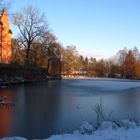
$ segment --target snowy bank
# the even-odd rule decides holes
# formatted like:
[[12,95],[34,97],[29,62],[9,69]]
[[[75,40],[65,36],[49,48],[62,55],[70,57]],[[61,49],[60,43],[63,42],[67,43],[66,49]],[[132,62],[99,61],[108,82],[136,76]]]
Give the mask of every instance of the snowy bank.
[[[71,134],[55,135],[54,135],[47,139],[45,140],[140,140],[140,128],[135,122],[127,120],[124,120],[119,123],[120,126],[119,126],[116,124],[115,123],[106,121],[101,124],[101,127],[96,130],[95,131],[91,125],[91,124],[84,122],[80,128],[80,129],[76,131]],[[84,135],[83,133],[84,131]]]
[[45,140],[140,140],[140,128],[130,129],[128,130],[120,128],[121,129],[113,130],[109,130],[111,131],[106,130],[98,131],[91,135],[73,134],[69,134],[59,135],[53,136],[48,139]]

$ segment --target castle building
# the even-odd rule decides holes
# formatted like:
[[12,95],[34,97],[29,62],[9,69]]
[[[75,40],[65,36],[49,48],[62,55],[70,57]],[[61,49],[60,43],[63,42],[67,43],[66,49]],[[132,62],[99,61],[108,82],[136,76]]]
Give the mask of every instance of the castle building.
[[11,62],[12,50],[12,31],[11,31],[9,23],[6,9],[4,8],[1,13],[0,16],[0,63],[9,64]]

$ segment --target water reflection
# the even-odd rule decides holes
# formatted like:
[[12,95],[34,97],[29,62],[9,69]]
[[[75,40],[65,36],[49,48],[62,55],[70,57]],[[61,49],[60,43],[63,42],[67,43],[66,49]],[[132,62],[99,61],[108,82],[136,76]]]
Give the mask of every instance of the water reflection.
[[27,117],[26,110],[27,106],[26,105],[26,100],[25,87],[22,85],[18,87],[16,86],[13,88],[12,88],[8,90],[12,91],[13,100],[15,105],[13,108],[12,115],[12,124],[11,128],[12,127],[10,135],[11,137],[11,135],[14,136],[18,135],[19,136],[27,136],[27,130],[26,115]]
[[[5,96],[9,99],[7,100],[13,101],[15,105],[14,107],[9,109],[3,108],[0,109],[0,137],[7,136],[21,136],[26,137],[30,139],[37,138],[45,138],[55,133],[56,133],[56,127],[55,125],[57,121],[57,116],[59,108],[59,103],[61,96],[59,92],[62,90],[58,89],[60,86],[61,82],[58,82],[56,86],[54,82],[49,82],[48,84],[44,83],[40,84],[32,84],[26,85],[26,87],[22,86],[13,88],[14,89],[4,90],[0,91],[0,96]],[[37,88],[40,87],[42,88]]]
[[[33,87],[35,86],[30,86],[26,88],[26,104],[27,108],[26,112],[27,116],[27,121],[28,129],[27,127],[28,132],[28,136],[32,139],[34,135],[34,138],[44,138],[54,133],[55,131],[55,122],[57,118],[57,113],[59,106],[59,101],[60,97],[61,97],[58,89],[59,85],[54,85],[53,81],[52,83],[50,82],[51,83],[41,85],[41,90],[37,87],[39,86]],[[55,88],[53,87],[55,86]]]
[[11,101],[13,100],[11,94],[12,93],[8,90],[2,90],[0,93],[1,102],[0,103],[0,136],[10,135],[8,134],[10,134],[11,124],[11,118],[12,114]]

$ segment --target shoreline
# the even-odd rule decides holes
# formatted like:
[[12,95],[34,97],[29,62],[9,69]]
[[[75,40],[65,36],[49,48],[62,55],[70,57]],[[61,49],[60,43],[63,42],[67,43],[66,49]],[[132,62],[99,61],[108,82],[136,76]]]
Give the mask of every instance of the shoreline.
[[62,78],[60,77],[53,77],[49,76],[51,77],[41,80],[37,80],[27,81],[22,80],[24,81],[20,81],[6,82],[0,83],[0,89],[6,88],[6,87],[14,85],[19,85],[24,84],[35,83],[46,82],[54,80],[62,80]]
[[127,81],[125,82],[129,81],[140,82],[140,79],[129,79],[115,78],[101,77],[62,77],[63,80],[97,80],[110,81],[121,81],[119,80],[123,81]]
[[47,81],[52,80],[62,80],[61,75],[55,74],[57,75],[53,75],[49,74],[47,69],[45,68],[40,68],[35,66],[25,67],[20,65],[12,64],[0,64],[0,89],[3,86],[7,86],[11,85],[22,84],[31,83]]

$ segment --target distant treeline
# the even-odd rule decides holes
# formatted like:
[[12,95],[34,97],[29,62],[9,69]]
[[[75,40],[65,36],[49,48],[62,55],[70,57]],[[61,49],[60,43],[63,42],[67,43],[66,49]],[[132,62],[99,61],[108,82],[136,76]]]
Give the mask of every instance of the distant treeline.
[[92,57],[90,58],[79,55],[76,49],[77,48],[73,46],[69,46],[62,50],[63,57],[62,62],[62,71],[63,75],[68,76],[72,76],[70,75],[76,76],[80,76],[99,77],[110,77],[117,78],[136,79],[140,79],[140,55],[139,51],[136,46],[132,49],[129,49],[125,48],[121,50],[113,57],[109,59],[104,59],[96,60],[96,58]]

